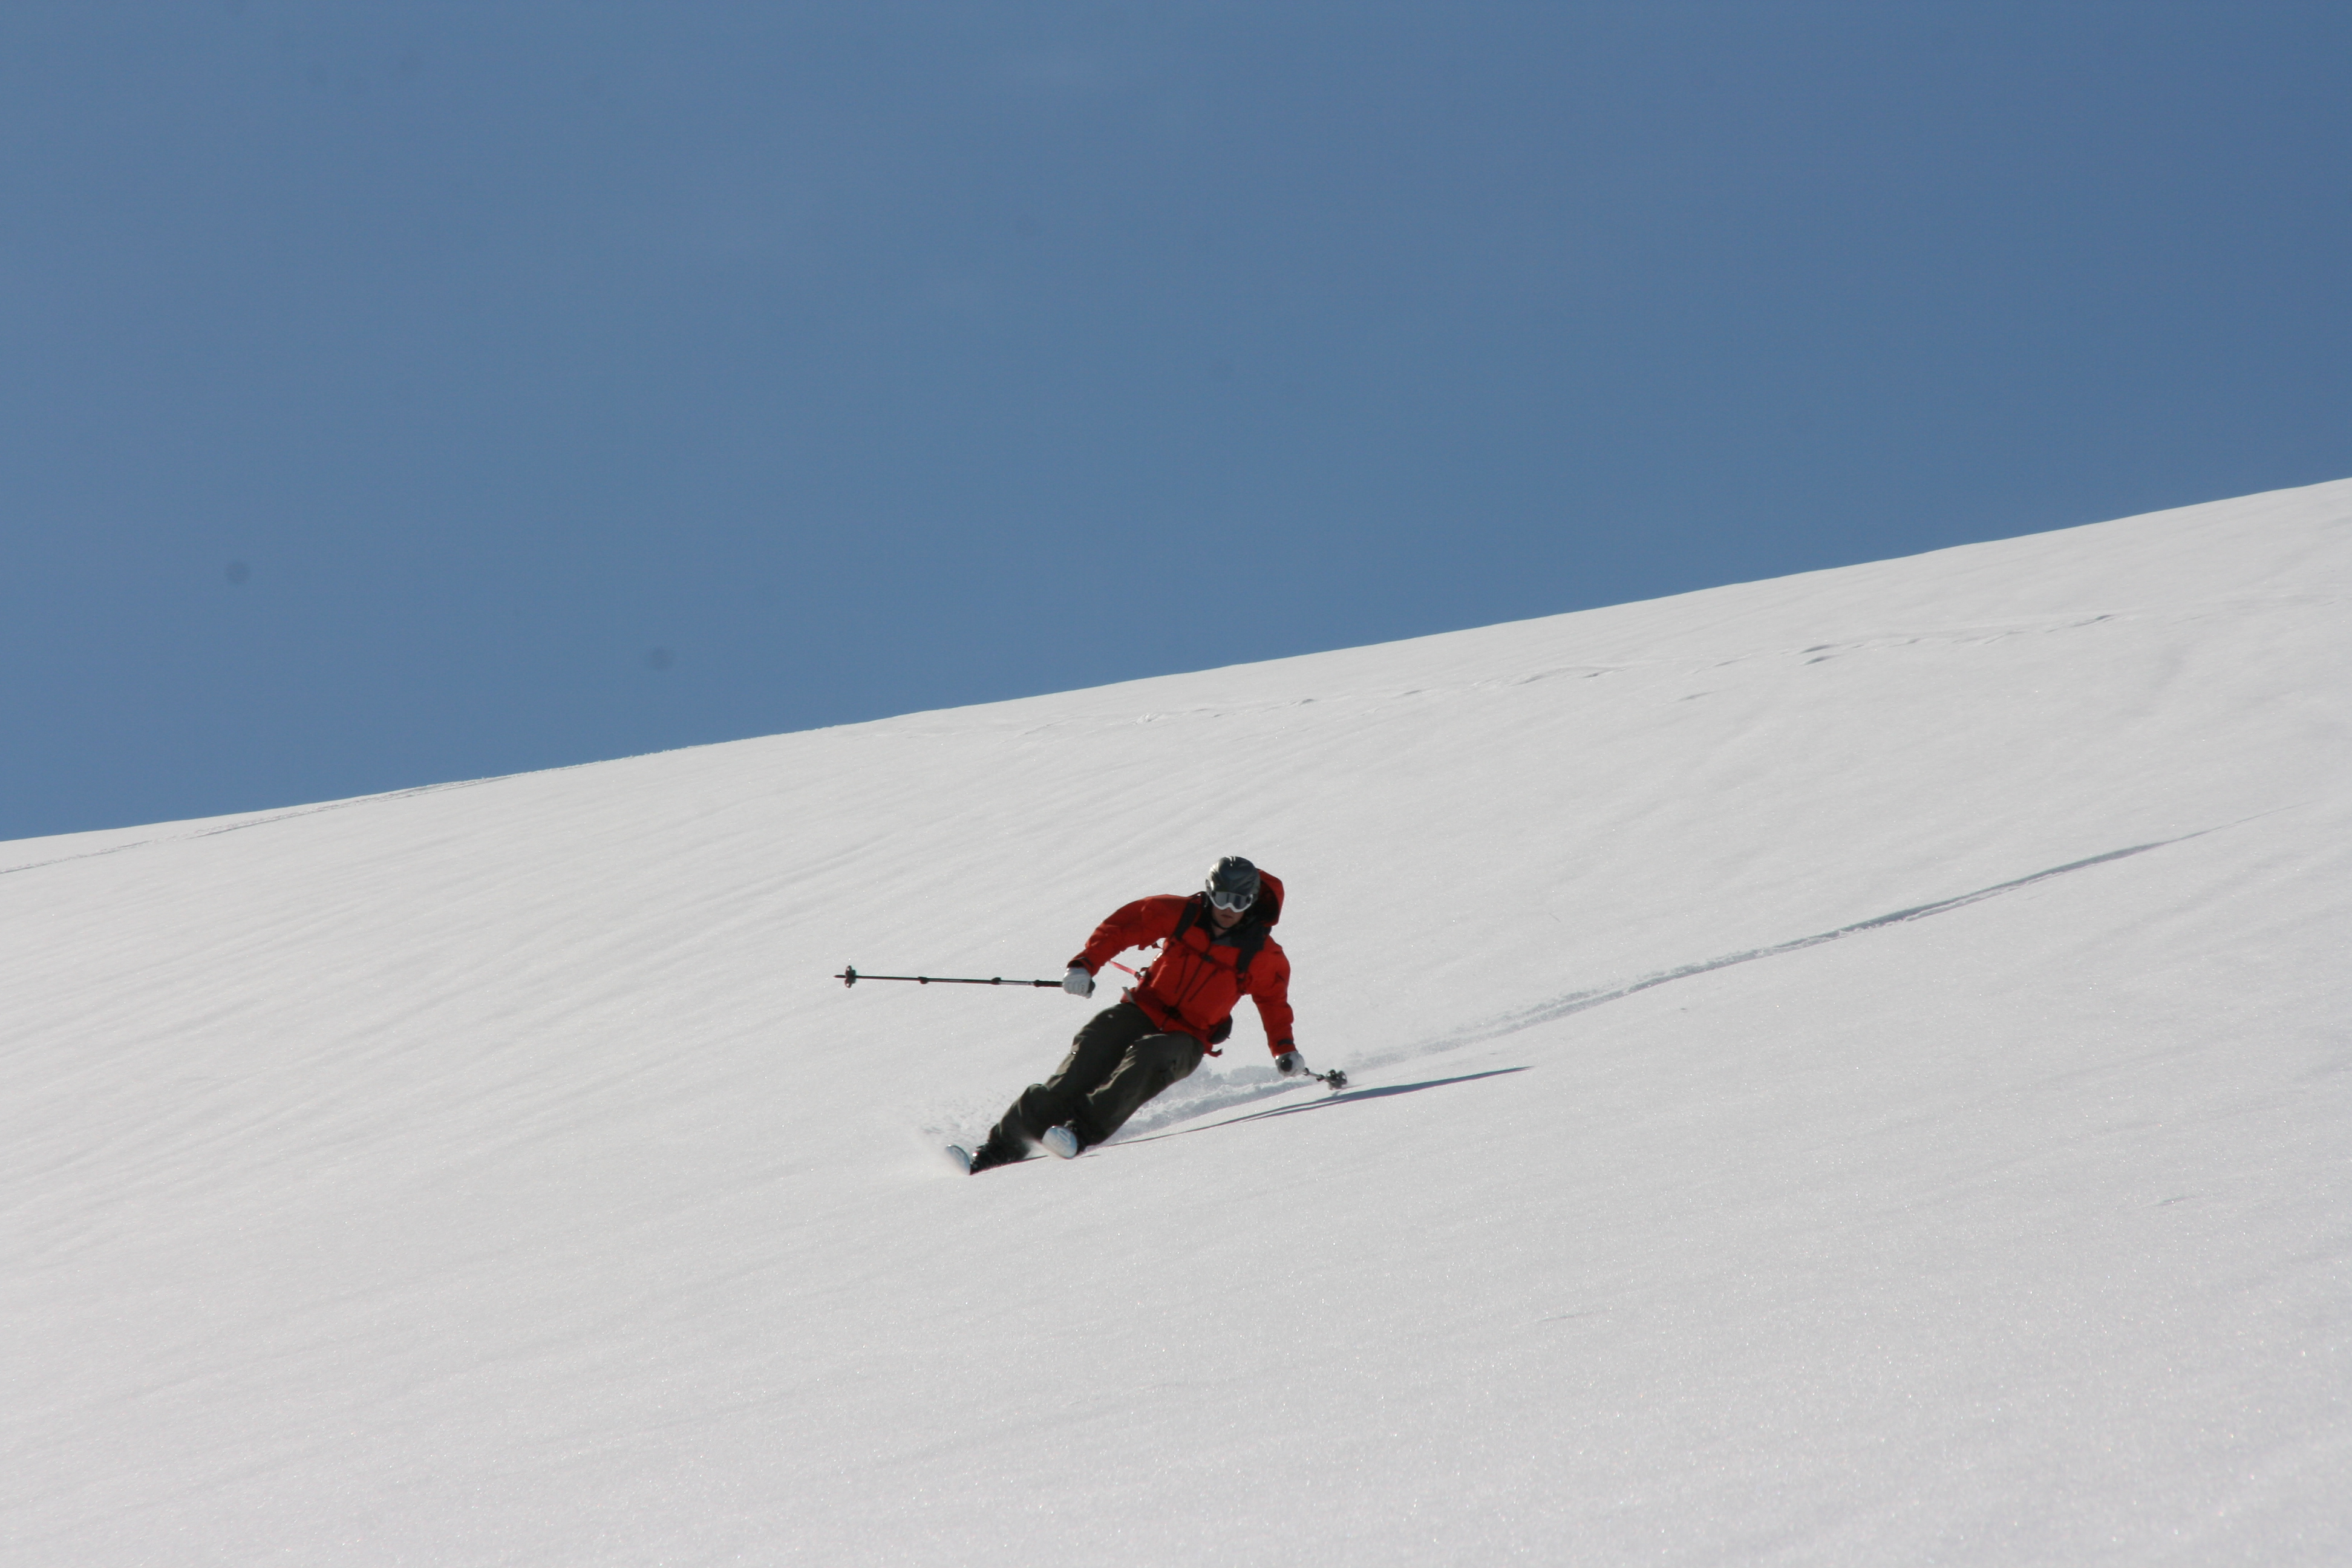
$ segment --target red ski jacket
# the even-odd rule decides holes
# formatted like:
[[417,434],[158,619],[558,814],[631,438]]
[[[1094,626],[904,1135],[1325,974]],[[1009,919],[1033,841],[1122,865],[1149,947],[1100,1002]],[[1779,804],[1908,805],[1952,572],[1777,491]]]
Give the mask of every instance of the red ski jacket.
[[1192,1035],[1211,1047],[1228,1037],[1233,1010],[1244,994],[1255,1002],[1272,1055],[1294,1049],[1292,1012],[1286,997],[1290,969],[1286,954],[1269,931],[1280,916],[1284,890],[1279,880],[1261,871],[1259,898],[1230,931],[1217,933],[1211,920],[1205,893],[1149,897],[1124,906],[1101,923],[1072,963],[1093,973],[1125,949],[1164,942],[1164,949],[1124,994],[1163,1030]]

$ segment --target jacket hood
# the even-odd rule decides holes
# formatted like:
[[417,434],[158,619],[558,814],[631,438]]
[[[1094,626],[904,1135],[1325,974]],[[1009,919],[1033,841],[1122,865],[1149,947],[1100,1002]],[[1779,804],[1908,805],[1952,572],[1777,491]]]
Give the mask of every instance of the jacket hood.
[[1258,872],[1260,888],[1259,895],[1243,919],[1233,930],[1235,933],[1255,926],[1271,927],[1279,921],[1284,900],[1284,889],[1281,880],[1260,868]]

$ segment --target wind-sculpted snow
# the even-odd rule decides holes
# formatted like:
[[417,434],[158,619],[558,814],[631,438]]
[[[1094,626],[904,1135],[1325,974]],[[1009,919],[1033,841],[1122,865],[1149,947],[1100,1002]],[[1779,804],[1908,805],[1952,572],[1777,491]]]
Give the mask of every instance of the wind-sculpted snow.
[[[2331,1563],[2352,1559],[2352,1036],[2351,482],[1917,557],[1370,648],[280,812],[0,846],[0,1563]],[[958,1178],[940,1155],[1052,1068],[1093,1007],[1054,989],[840,984],[838,973],[1049,976],[1119,902],[1191,887],[1227,852],[1280,874],[1301,1047],[1346,1090],[1278,1080],[1255,1021],[1102,1150]]]

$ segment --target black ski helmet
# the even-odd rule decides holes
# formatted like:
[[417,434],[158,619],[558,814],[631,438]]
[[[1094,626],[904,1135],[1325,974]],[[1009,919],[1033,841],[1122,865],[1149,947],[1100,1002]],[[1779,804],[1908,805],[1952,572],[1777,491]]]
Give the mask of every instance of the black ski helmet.
[[1212,905],[1216,908],[1235,912],[1248,909],[1256,900],[1260,887],[1259,872],[1252,862],[1241,857],[1227,856],[1220,860],[1207,879],[1204,889]]

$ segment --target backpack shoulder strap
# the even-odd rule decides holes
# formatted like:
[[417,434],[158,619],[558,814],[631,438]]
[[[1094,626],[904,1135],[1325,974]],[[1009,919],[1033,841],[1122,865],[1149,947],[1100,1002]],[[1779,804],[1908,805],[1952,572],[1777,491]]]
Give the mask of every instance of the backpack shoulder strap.
[[1178,942],[1200,919],[1205,900],[1205,895],[1196,894],[1187,900],[1184,910],[1174,929],[1166,940],[1170,944]]
[[[1246,975],[1252,961],[1265,942],[1271,929],[1265,924],[1251,924],[1231,940],[1239,952],[1234,972],[1238,977]],[[1201,920],[1205,905],[1205,895],[1194,894],[1187,900],[1186,907],[1174,930],[1166,940],[1171,945],[1179,942],[1189,930]],[[1213,931],[1210,939],[1213,944],[1221,940]]]

